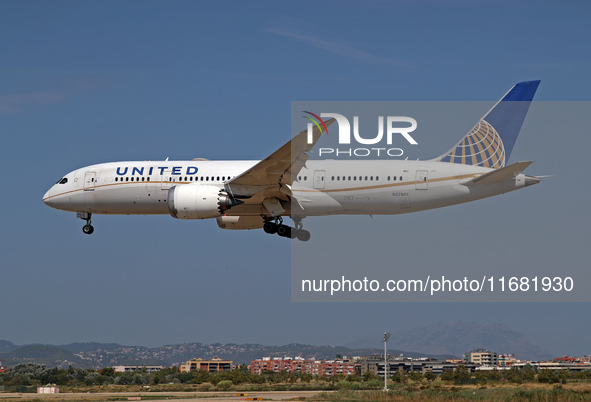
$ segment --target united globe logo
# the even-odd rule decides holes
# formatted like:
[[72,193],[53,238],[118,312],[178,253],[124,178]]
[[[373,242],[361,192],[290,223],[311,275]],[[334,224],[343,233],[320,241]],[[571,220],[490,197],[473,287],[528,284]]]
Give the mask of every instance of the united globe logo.
[[499,134],[492,125],[483,119],[475,126],[469,134],[465,137],[452,149],[441,157],[440,161],[454,163],[488,167],[497,169],[505,166],[506,157],[503,142]]

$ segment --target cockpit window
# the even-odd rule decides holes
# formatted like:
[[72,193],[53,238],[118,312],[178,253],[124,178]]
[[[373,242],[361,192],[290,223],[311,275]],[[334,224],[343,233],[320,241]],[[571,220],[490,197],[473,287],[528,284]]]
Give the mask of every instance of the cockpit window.
[[68,179],[66,178],[62,178],[59,182],[58,180],[58,184],[64,184],[68,182]]

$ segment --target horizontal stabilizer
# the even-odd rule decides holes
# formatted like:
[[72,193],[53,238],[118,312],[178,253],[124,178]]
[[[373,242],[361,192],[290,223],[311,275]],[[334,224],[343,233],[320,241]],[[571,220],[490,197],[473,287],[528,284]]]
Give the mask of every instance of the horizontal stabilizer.
[[513,179],[526,169],[527,167],[533,163],[533,161],[526,161],[524,162],[518,162],[510,165],[487,173],[470,180],[462,183],[464,185],[476,185],[489,184],[501,181]]

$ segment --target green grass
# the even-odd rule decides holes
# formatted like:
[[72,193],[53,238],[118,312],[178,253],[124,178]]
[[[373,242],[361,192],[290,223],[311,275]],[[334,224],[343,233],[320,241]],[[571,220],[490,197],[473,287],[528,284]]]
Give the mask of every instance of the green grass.
[[515,388],[475,389],[450,388],[444,389],[420,389],[404,387],[386,392],[382,391],[361,391],[341,390],[330,393],[321,393],[317,399],[323,401],[366,402],[372,401],[379,402],[402,401],[453,401],[525,401],[543,402],[564,401],[591,401],[591,392],[559,389],[519,389]]

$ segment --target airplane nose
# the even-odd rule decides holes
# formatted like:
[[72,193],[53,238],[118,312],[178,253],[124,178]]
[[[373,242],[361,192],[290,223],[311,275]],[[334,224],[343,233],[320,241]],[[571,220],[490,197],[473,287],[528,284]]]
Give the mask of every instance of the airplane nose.
[[536,177],[528,176],[525,177],[525,182],[524,186],[526,187],[532,185],[540,183],[540,178]]
[[46,205],[51,206],[51,189],[45,193],[43,197],[43,201]]

